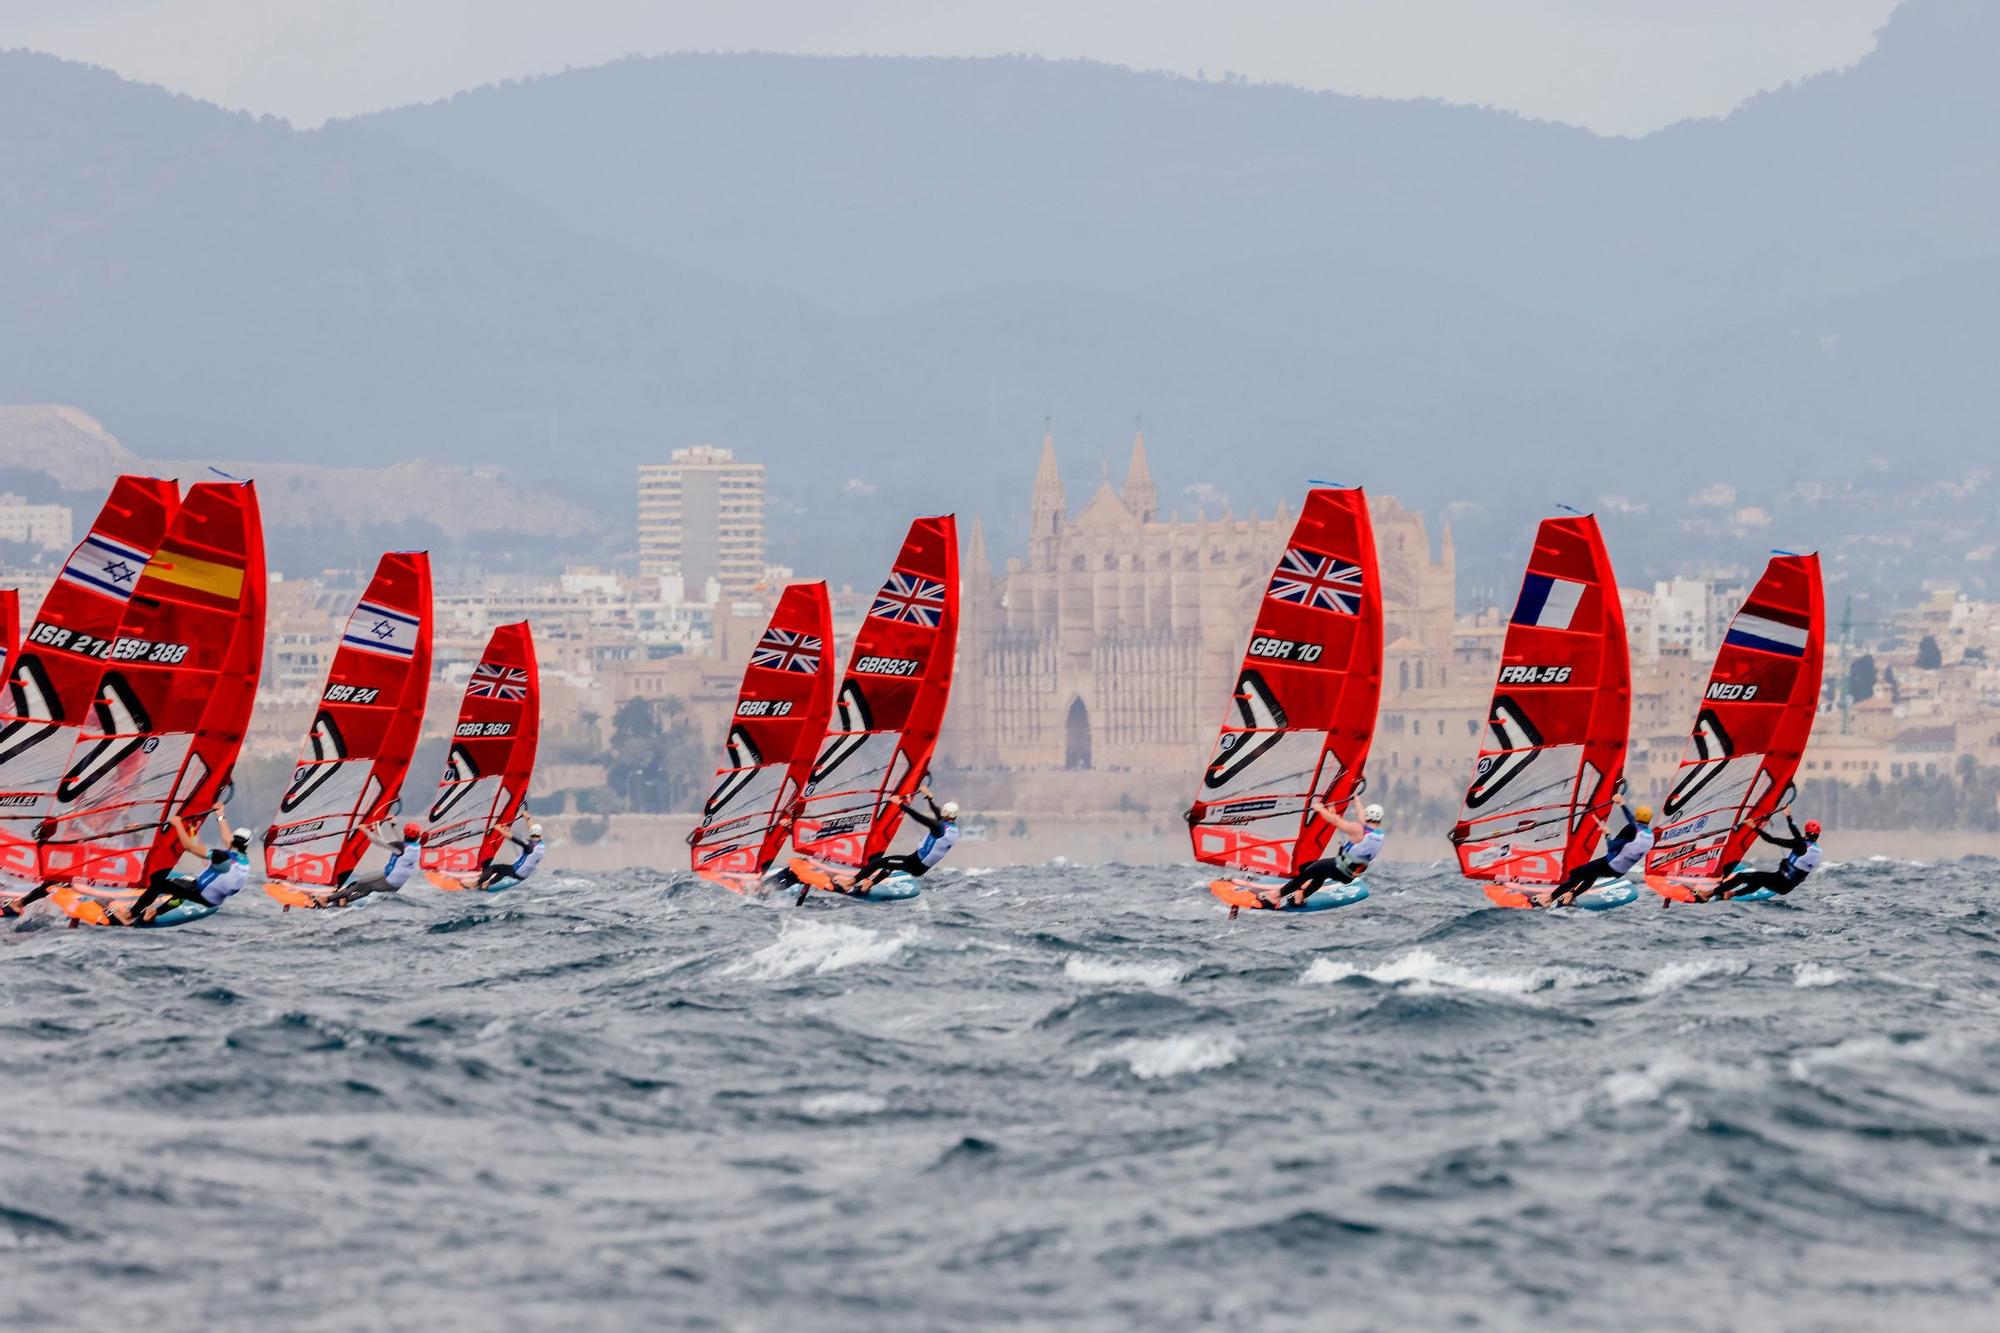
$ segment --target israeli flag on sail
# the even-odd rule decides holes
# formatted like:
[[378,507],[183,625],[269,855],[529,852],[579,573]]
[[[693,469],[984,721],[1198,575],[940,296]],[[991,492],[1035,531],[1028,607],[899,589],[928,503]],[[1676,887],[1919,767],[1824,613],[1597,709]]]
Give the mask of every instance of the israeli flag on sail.
[[119,541],[92,531],[74,551],[59,575],[60,580],[123,601],[129,600],[139,578],[149,561],[151,555]]
[[414,657],[420,624],[418,619],[403,612],[364,601],[358,604],[347,625],[342,641],[344,646],[406,660]]
[[1583,583],[1529,572],[1526,576],[1520,597],[1512,617],[1513,624],[1568,630],[1585,588]]
[[1801,625],[1794,625],[1746,610],[1737,615],[1728,629],[1725,640],[1728,645],[1753,649],[1795,657],[1804,657],[1809,635],[1808,627]]

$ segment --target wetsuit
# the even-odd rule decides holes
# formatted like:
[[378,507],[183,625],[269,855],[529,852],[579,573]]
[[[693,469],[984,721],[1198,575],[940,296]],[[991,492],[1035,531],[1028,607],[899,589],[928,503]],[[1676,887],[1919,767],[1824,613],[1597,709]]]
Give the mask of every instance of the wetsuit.
[[247,882],[249,863],[246,853],[232,849],[218,849],[210,852],[208,865],[193,878],[176,876],[165,870],[156,872],[146,888],[132,904],[130,915],[135,921],[155,902],[162,898],[217,907],[241,890]]
[[526,841],[510,834],[508,840],[522,849],[522,855],[511,862],[492,861],[486,865],[475,887],[482,889],[497,887],[504,881],[523,882],[535,872],[544,857],[546,844],[537,837]]
[[1278,901],[1282,902],[1295,894],[1300,895],[1301,901],[1329,881],[1348,885],[1362,874],[1380,853],[1384,842],[1384,832],[1379,826],[1368,825],[1359,841],[1344,841],[1333,856],[1316,859],[1301,867],[1278,892]]
[[1735,897],[1762,889],[1769,889],[1780,895],[1786,895],[1801,885],[1820,863],[1822,853],[1818,844],[1805,838],[1796,823],[1786,815],[1791,837],[1773,837],[1760,826],[1756,833],[1761,840],[1787,849],[1787,854],[1774,871],[1740,871],[1721,883],[1712,897],[1717,898]]
[[904,808],[910,817],[927,830],[927,836],[914,852],[897,855],[878,853],[861,867],[853,882],[856,890],[898,871],[921,878],[950,852],[958,839],[959,829],[956,820],[947,820],[933,799],[926,796],[925,801],[930,808],[929,816],[907,803]]
[[1609,841],[1604,855],[1587,862],[1571,871],[1551,896],[1551,901],[1568,901],[1600,879],[1620,875],[1641,863],[1654,844],[1655,835],[1649,824],[1640,824],[1629,805],[1620,805],[1627,822],[1626,827]]
[[380,892],[394,893],[405,887],[417,867],[420,857],[419,839],[405,837],[379,874],[349,882],[328,896],[325,905],[333,907],[346,906],[359,899]]

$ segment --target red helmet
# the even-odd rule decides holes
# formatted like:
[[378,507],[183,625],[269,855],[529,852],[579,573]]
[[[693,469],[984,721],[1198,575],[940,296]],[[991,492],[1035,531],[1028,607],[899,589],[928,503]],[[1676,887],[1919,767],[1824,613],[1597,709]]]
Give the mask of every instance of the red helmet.
[[417,823],[413,821],[405,823],[402,830],[404,838],[419,838],[422,833],[422,827]]
[[1817,839],[1821,834],[1821,824],[1817,819],[1807,820],[1803,827],[1804,836],[1810,839]]

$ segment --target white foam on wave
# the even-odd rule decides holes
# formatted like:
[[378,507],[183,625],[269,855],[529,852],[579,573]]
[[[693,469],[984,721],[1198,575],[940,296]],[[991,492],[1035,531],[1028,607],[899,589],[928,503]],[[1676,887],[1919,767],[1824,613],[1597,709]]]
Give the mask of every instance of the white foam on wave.
[[1794,972],[1794,987],[1803,989],[1833,986],[1847,979],[1848,973],[1840,969],[1825,966],[1811,961],[1796,965]]
[[801,1110],[808,1116],[829,1118],[870,1115],[885,1111],[888,1107],[887,1100],[876,1095],[853,1091],[820,1094],[806,1098],[801,1105]]
[[1070,956],[1064,964],[1064,973],[1069,979],[1085,985],[1128,986],[1163,988],[1175,985],[1186,975],[1187,967],[1171,962],[1151,962],[1121,961],[1078,954]]
[[1441,959],[1428,949],[1416,948],[1396,959],[1371,968],[1317,957],[1298,980],[1303,985],[1330,984],[1356,976],[1383,984],[1405,985],[1413,991],[1429,991],[1440,987],[1511,996],[1527,996],[1544,991],[1580,988],[1609,979],[1607,974],[1569,967],[1541,966],[1519,970],[1481,970]]
[[1749,965],[1746,960],[1726,957],[1714,957],[1670,962],[1652,972],[1641,988],[1642,993],[1648,995],[1660,995],[1709,976],[1740,976],[1747,972]]
[[762,981],[779,980],[811,973],[817,975],[894,960],[914,937],[914,932],[904,931],[892,935],[851,925],[787,920],[777,940],[724,970],[723,976],[743,976]]
[[[1227,1034],[1187,1033],[1164,1038],[1130,1040],[1116,1046],[1109,1055],[1109,1060],[1125,1063],[1135,1077],[1147,1080],[1161,1079],[1230,1066],[1240,1058],[1243,1048],[1239,1040]],[[1104,1061],[1093,1058],[1079,1071],[1086,1075],[1099,1068]]]
[[1766,1075],[1751,1067],[1718,1063],[1710,1060],[1697,1059],[1679,1051],[1670,1051],[1639,1067],[1615,1071],[1604,1078],[1597,1091],[1604,1102],[1614,1107],[1659,1103],[1675,1085],[1691,1083],[1713,1088],[1738,1088],[1751,1086],[1766,1080]]

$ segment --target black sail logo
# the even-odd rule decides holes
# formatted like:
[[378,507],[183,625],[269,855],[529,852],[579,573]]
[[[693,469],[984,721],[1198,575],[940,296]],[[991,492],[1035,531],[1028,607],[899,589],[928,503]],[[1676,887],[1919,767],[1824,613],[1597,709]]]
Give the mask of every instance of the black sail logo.
[[58,786],[57,797],[63,803],[74,803],[128,758],[157,746],[158,738],[151,735],[151,722],[132,689],[119,673],[105,674],[94,707],[94,720],[102,738],[75,761]]
[[13,717],[0,727],[0,767],[5,765],[59,731],[60,716],[55,692],[37,656],[24,652],[19,658],[8,688]]
[[873,722],[871,711],[857,681],[843,683],[838,701],[834,725],[813,767],[809,787],[815,787],[837,770],[865,744]]
[[1694,758],[1664,803],[1665,814],[1670,818],[1677,818],[1700,792],[1721,775],[1735,752],[1734,744],[1717,714],[1711,709],[1704,708],[1698,716],[1692,736]]
[[1242,773],[1259,757],[1282,740],[1287,724],[1286,714],[1260,673],[1247,667],[1239,678],[1233,701],[1240,730],[1224,732],[1216,754],[1204,776],[1204,786],[1212,790],[1224,787]]
[[752,782],[763,763],[762,757],[746,730],[740,726],[733,726],[730,731],[725,746],[730,768],[722,776],[704,807],[704,821],[711,819]]
[[287,790],[280,801],[280,811],[289,814],[305,802],[338,772],[349,753],[334,718],[322,709],[316,717],[308,736],[309,754],[296,768]]
[[429,812],[429,822],[434,825],[444,822],[449,814],[469,795],[480,776],[478,767],[464,747],[455,744],[451,749],[441,782],[441,790]]
[[1465,804],[1470,810],[1482,808],[1531,766],[1543,742],[1542,736],[1515,700],[1505,695],[1496,695],[1492,701],[1489,728],[1497,753],[1482,757],[1473,783],[1466,793]]

